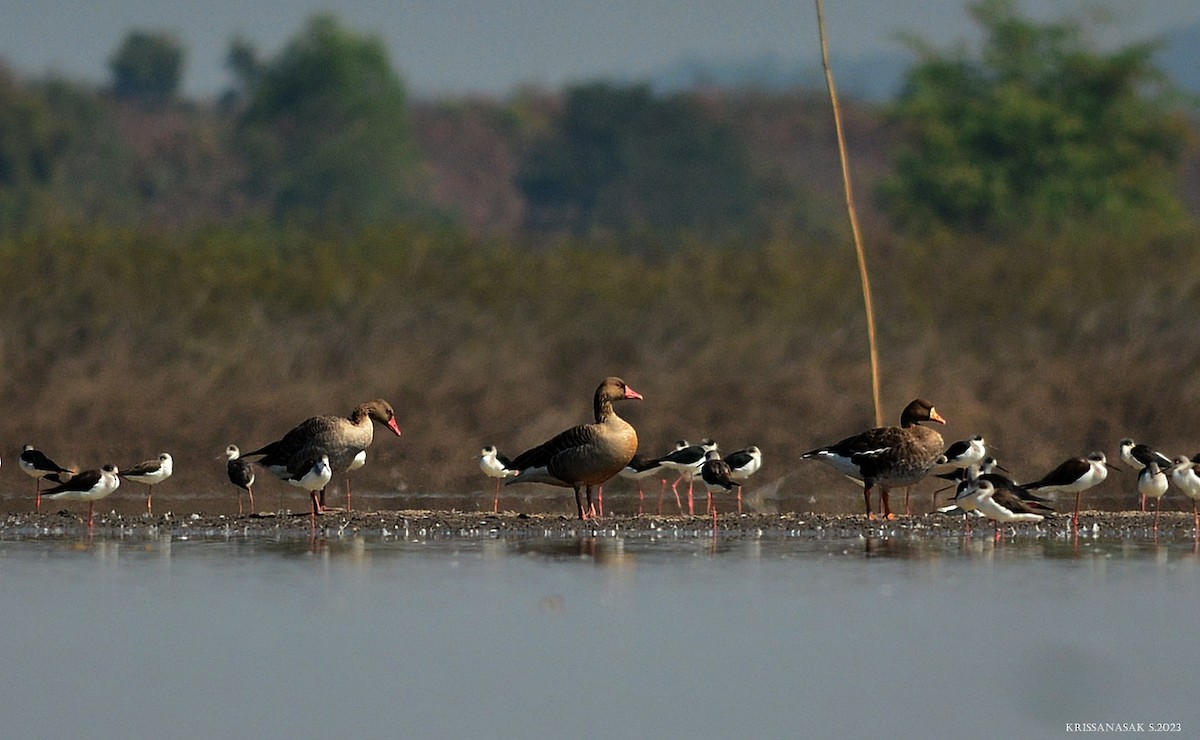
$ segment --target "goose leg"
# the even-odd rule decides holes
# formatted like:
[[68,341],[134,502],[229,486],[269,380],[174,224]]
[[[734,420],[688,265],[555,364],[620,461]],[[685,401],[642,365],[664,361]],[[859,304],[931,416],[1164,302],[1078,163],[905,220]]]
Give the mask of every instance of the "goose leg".
[[574,488],[577,506],[578,518],[585,521],[588,517],[585,515],[583,493],[582,489],[579,485],[575,485]]
[[593,487],[590,485],[586,487],[586,491],[588,507],[588,518],[593,519],[597,517],[597,509],[593,497]]
[[[250,513],[253,514],[255,513],[255,509],[254,502],[253,498],[252,485],[247,487],[248,492],[250,501]],[[240,503],[240,493],[239,495],[239,505]]]
[[875,516],[872,510],[870,494],[871,492],[872,484],[868,483],[864,483],[864,487],[863,491],[864,495],[865,509],[868,519],[874,519]]
[[893,520],[897,517],[890,510],[889,496],[890,492],[888,488],[884,486],[880,486],[880,496],[882,508],[882,513],[883,517],[889,520]]

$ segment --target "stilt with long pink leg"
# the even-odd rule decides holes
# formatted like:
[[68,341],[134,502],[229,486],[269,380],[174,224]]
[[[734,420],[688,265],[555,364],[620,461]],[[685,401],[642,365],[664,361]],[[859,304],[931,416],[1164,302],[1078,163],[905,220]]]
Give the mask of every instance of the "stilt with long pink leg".
[[29,444],[25,444],[23,450],[18,459],[18,464],[22,471],[35,479],[35,510],[40,512],[41,493],[40,486],[42,478],[47,478],[56,484],[61,484],[75,472],[73,470],[60,466],[43,453]]

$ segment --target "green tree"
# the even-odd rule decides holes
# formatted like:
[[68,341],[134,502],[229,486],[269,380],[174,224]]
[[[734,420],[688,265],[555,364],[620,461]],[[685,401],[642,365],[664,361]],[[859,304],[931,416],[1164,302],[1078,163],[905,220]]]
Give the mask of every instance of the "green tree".
[[50,189],[62,167],[64,155],[69,145],[69,130],[37,91],[19,83],[6,67],[0,64],[0,230],[5,231],[30,224],[43,216],[53,205]]
[[21,83],[0,63],[0,233],[39,228],[60,220],[74,221],[100,219],[118,221],[131,215],[134,202],[130,195],[129,159],[114,127],[110,111],[93,89],[60,79]]
[[171,100],[176,95],[181,78],[185,55],[182,46],[176,37],[169,33],[141,31],[134,31],[127,34],[119,47],[109,60],[109,65],[112,76],[112,91],[119,97],[133,99],[150,104],[158,104]]
[[633,228],[711,230],[737,229],[751,218],[756,200],[747,149],[730,126],[709,116],[696,99],[682,95],[656,98],[647,86],[618,87],[598,82],[568,90],[563,112],[548,135],[532,148],[518,179],[528,203],[530,225],[535,229],[584,233],[596,229],[621,231]]
[[230,52],[230,65],[241,75],[246,101],[238,124],[238,136],[250,168],[249,184],[253,195],[267,203],[277,220],[351,228],[396,221],[413,211],[417,159],[411,141],[405,86],[392,67],[381,39],[348,31],[331,15],[318,15],[273,58],[260,62],[243,41]]
[[1180,219],[1184,212],[1174,189],[1174,174],[1189,134],[1176,94],[1153,63],[1154,44],[1133,45],[1110,52],[1097,52],[1078,23],[1066,21],[1040,25],[1020,16],[1011,0],[984,0],[969,9],[985,34],[979,56],[962,49],[944,53],[914,40],[920,59],[907,75],[906,85],[892,113],[903,134],[903,143],[894,157],[894,175],[880,186],[881,203],[899,225],[916,232],[947,227],[954,230],[1007,232],[1034,227],[1052,230],[1083,222],[1121,224]]

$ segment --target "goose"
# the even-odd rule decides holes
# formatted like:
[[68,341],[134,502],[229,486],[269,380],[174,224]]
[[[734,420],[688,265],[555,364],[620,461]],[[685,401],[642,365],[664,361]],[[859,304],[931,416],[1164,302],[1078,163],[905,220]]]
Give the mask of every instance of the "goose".
[[[596,515],[592,497],[592,490],[619,473],[632,459],[637,450],[638,443],[635,429],[614,411],[612,402],[622,400],[640,400],[644,397],[618,377],[607,377],[596,389],[593,402],[595,422],[569,428],[543,443],[523,452],[514,459],[511,467],[519,471],[518,475],[507,480],[505,486],[529,481],[574,488],[579,519],[586,520]],[[585,510],[583,494],[586,488],[588,506]]]
[[147,513],[152,515],[152,503],[153,487],[170,477],[173,472],[173,459],[170,454],[163,452],[156,459],[144,461],[120,473],[122,478],[148,485]]
[[868,517],[874,518],[870,498],[871,489],[878,485],[883,516],[892,520],[888,497],[891,488],[912,485],[923,479],[929,472],[942,452],[944,445],[941,435],[933,429],[922,426],[922,422],[930,421],[942,424],[947,423],[930,402],[923,399],[914,399],[902,412],[899,426],[874,428],[842,440],[835,444],[815,449],[803,454],[801,459],[814,459],[825,463],[842,473],[863,482],[864,500]]
[[109,495],[120,486],[119,470],[115,465],[107,464],[98,469],[87,470],[74,475],[65,482],[46,491],[43,495],[53,500],[85,501],[89,502],[88,528],[92,529],[94,525],[94,502]]
[[[259,457],[258,464],[282,479],[293,477],[293,468],[316,460],[323,454],[328,456],[331,470],[339,472],[348,471],[358,455],[372,444],[374,435],[373,421],[383,424],[398,438],[402,434],[391,405],[383,399],[376,399],[358,405],[347,418],[328,415],[311,417],[287,432],[282,438],[250,452],[244,453],[242,457]],[[324,505],[317,498],[318,513],[324,512]]]

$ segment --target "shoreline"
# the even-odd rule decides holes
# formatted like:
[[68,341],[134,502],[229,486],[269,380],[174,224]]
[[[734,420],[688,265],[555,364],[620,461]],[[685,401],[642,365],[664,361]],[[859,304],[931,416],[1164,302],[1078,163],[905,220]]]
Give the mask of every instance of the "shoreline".
[[[420,510],[347,511],[333,510],[318,517],[314,526],[309,513],[287,511],[238,516],[205,513],[138,515],[97,512],[91,536],[106,539],[152,538],[167,535],[179,537],[373,537],[413,539],[480,539],[513,538],[569,539],[581,537],[659,539],[714,537],[712,516],[662,515],[618,515],[585,522],[562,514]],[[968,534],[962,515],[922,514],[887,520],[869,520],[864,514],[827,514],[807,512],[783,514],[719,514],[715,536],[721,538],[842,540],[873,539],[935,540],[954,537],[993,538],[993,523],[976,517]],[[1156,537],[1153,529],[1154,513],[1087,511],[1080,513],[1078,537],[1171,541],[1197,540],[1192,513],[1163,512]],[[85,514],[62,510],[52,513],[10,513],[0,518],[0,539],[13,541],[89,535]],[[1070,514],[1055,516],[1037,524],[1005,525],[1004,538],[1073,538]]]

